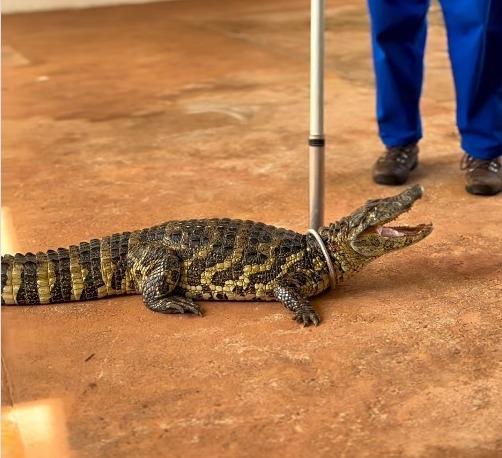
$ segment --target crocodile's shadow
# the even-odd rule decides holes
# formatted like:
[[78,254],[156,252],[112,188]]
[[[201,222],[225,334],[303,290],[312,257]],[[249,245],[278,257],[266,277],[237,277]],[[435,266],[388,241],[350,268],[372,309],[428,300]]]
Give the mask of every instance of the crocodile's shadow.
[[[467,253],[460,256],[447,255],[433,260],[429,258],[403,258],[392,265],[392,270],[385,267],[386,263],[393,262],[389,258],[378,261],[366,270],[348,279],[329,294],[335,299],[347,298],[356,295],[360,297],[376,292],[389,291],[389,296],[400,288],[396,285],[406,285],[406,289],[422,290],[427,291],[427,295],[434,291],[438,292],[448,289],[454,284],[456,288],[471,289],[474,281],[478,288],[483,288],[483,284],[489,284],[498,274],[502,274],[502,260],[500,256],[487,253],[486,258]],[[476,288],[472,288],[472,294],[476,294]]]

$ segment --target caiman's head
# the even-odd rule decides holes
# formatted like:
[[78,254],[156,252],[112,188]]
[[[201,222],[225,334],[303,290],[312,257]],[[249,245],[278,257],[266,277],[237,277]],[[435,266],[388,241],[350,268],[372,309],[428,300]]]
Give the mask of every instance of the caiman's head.
[[371,261],[387,253],[415,244],[430,234],[432,230],[432,224],[421,224],[417,226],[396,226],[389,224],[404,213],[410,210],[414,203],[422,196],[423,187],[416,185],[395,196],[369,201],[349,216],[327,227],[320,228],[319,233],[325,242],[331,255],[344,272],[356,270]]

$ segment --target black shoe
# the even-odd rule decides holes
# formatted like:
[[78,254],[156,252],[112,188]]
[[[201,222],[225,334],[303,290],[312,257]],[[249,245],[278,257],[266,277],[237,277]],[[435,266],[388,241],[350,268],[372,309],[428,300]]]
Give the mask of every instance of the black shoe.
[[381,157],[376,162],[373,169],[373,179],[377,184],[392,185],[402,185],[409,179],[410,172],[416,168],[418,164],[418,157],[419,149],[417,143],[413,143],[408,145],[395,147],[389,147]]
[[494,195],[502,192],[502,166],[501,157],[495,158],[491,160],[485,160],[477,159],[467,154],[465,154],[461,162],[461,170],[466,170],[466,188],[467,192],[477,195]]

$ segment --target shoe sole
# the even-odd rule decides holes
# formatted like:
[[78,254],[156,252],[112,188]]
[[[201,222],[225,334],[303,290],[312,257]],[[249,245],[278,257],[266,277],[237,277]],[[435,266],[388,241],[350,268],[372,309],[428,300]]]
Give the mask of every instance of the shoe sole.
[[466,186],[465,188],[467,192],[474,195],[478,195],[491,196],[495,195],[502,191],[502,190],[495,190],[492,188],[488,186],[479,185],[476,185],[472,186]]
[[[381,175],[373,176],[373,180],[378,184],[393,186],[401,185],[406,183],[409,177],[409,173],[407,177],[401,178],[397,177],[393,175]],[[417,160],[410,169],[410,173],[419,165]]]

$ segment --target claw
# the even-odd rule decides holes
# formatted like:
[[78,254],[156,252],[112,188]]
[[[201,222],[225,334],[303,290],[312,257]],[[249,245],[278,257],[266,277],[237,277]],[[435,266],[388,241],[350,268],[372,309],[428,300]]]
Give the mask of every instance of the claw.
[[203,316],[203,312],[201,308],[199,307],[197,307],[191,306],[189,309],[191,313],[192,313],[198,316]]
[[316,312],[311,310],[301,310],[303,311],[299,311],[291,318],[304,327],[307,327],[312,324],[316,326],[320,325],[320,319]]
[[171,297],[160,299],[153,304],[149,306],[152,310],[163,313],[171,314],[175,313],[182,314],[193,314],[198,316],[202,316],[203,312],[199,306],[195,303],[189,299],[182,297],[175,296],[171,296]]

